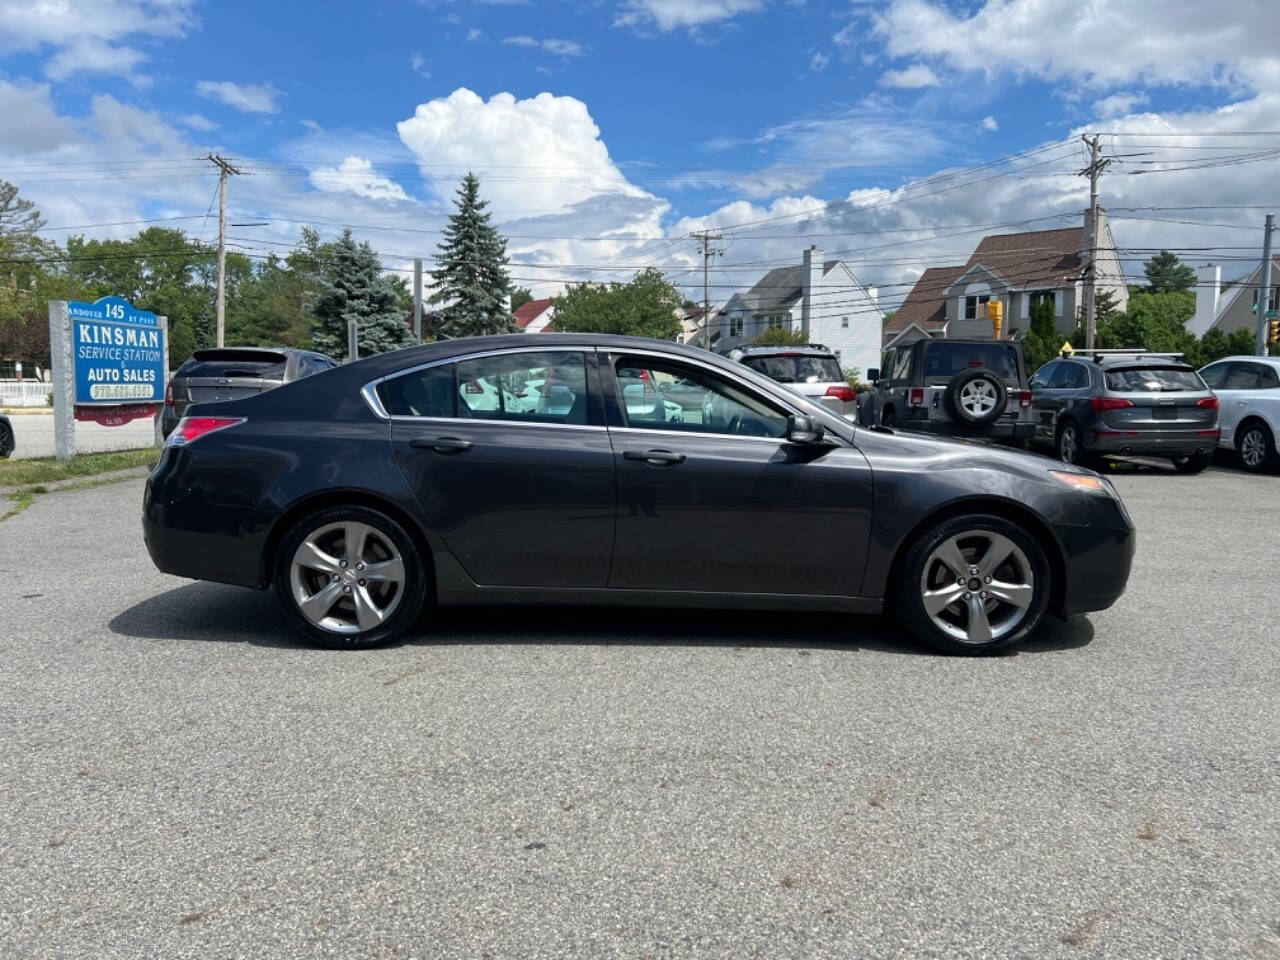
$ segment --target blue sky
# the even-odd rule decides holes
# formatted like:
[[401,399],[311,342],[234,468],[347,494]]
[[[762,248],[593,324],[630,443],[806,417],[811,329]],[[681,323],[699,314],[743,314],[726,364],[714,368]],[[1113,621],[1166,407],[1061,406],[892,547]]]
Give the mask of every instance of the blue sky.
[[[616,278],[652,262],[691,284],[699,261],[687,233],[705,227],[727,232],[716,281],[718,297],[812,243],[843,252],[863,277],[897,298],[928,263],[964,259],[986,224],[1068,226],[1087,201],[1080,131],[1113,131],[1106,149],[1120,160],[1103,187],[1119,242],[1135,251],[1164,245],[1225,259],[1257,238],[1245,231],[1276,196],[1274,158],[1192,170],[1210,157],[1238,158],[1280,145],[1280,138],[1251,136],[1280,126],[1280,58],[1273,51],[1280,28],[1258,0],[1135,0],[1087,9],[1075,0],[841,0],[622,0],[478,3],[256,4],[194,0],[0,0],[0,110],[10,128],[0,147],[0,173],[41,204],[52,227],[84,225],[87,234],[127,234],[137,227],[115,221],[161,217],[206,239],[213,178],[196,158],[212,150],[235,157],[247,171],[232,187],[232,222],[267,220],[266,226],[237,228],[236,243],[257,257],[294,241],[301,222],[316,221],[327,236],[348,222],[380,250],[390,270],[431,251],[457,177],[474,168],[512,240],[513,273],[546,293],[567,279]],[[1145,206],[1160,206],[1168,215],[1138,219]],[[1021,159],[959,173],[1025,151]]]

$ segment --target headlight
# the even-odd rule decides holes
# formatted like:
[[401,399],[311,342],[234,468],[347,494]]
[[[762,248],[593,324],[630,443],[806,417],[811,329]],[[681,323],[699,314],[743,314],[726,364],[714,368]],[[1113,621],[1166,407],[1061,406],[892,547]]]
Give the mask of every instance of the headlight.
[[1094,475],[1079,474],[1062,471],[1050,470],[1050,474],[1065,485],[1078,490],[1110,496],[1114,496],[1114,492],[1109,483],[1102,478]]

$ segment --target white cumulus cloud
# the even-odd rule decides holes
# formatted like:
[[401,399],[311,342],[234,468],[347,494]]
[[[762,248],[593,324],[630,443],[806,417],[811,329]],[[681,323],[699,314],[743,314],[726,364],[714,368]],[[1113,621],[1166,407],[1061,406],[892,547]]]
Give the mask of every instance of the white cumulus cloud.
[[934,71],[926,65],[918,63],[902,69],[891,69],[884,72],[879,80],[882,86],[906,89],[916,89],[935,86],[939,85],[940,81]]
[[565,57],[574,57],[581,56],[583,52],[581,44],[576,41],[556,38],[545,38],[541,39],[526,35],[516,35],[503,38],[502,43],[509,45],[540,49],[546,52]]
[[1149,102],[1149,96],[1145,93],[1136,90],[1135,92],[1119,92],[1096,101],[1094,105],[1095,112],[1102,118],[1114,118],[1128,115],[1136,107],[1144,105]]
[[196,91],[202,96],[220,101],[227,106],[242,112],[251,113],[274,113],[278,111],[276,100],[280,93],[272,84],[242,84],[229,81],[199,81],[196,86]]
[[981,125],[982,130],[989,132],[995,132],[999,130],[999,125],[997,120],[993,115],[988,115],[982,118]]
[[408,201],[409,198],[401,186],[388,178],[375,173],[371,160],[355,156],[348,156],[337,167],[319,167],[310,172],[310,181],[318,189],[331,193],[348,192],[374,200],[397,201]]
[[626,0],[622,11],[615,20],[615,24],[637,26],[654,25],[663,32],[669,32],[678,28],[694,28],[747,13],[757,12],[765,6],[763,0]]

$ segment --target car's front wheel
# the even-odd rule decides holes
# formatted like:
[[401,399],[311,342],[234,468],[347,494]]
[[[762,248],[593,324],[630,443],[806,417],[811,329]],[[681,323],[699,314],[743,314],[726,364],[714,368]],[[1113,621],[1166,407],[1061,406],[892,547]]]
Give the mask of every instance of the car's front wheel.
[[402,526],[391,517],[365,506],[325,508],[301,520],[285,534],[277,551],[274,574],[275,587],[286,617],[300,633],[316,645],[338,649],[366,648],[392,640],[414,623],[421,611],[426,590],[426,570],[418,547]]
[[1276,450],[1275,441],[1268,427],[1260,421],[1254,420],[1248,422],[1240,431],[1236,441],[1242,467],[1252,472],[1260,472],[1276,460]]
[[1056,449],[1058,457],[1062,462],[1070,464],[1081,464],[1087,461],[1086,454],[1083,446],[1081,433],[1077,424],[1070,419],[1062,422],[1057,432],[1056,439]]
[[1033,537],[1005,518],[983,513],[950,518],[925,531],[909,548],[895,572],[895,609],[912,633],[922,641],[947,653],[988,654],[1024,639],[1039,625],[1046,611],[1051,591],[1051,570],[1045,551]]

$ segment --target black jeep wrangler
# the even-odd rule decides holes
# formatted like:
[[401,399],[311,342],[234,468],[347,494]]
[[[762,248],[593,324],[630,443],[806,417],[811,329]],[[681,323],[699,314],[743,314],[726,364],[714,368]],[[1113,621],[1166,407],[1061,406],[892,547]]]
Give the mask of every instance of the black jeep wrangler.
[[859,406],[858,423],[959,437],[991,439],[1020,446],[1032,437],[1035,423],[1022,343],[1010,340],[947,339],[923,339],[891,347],[884,352],[882,369],[867,372],[874,386]]

